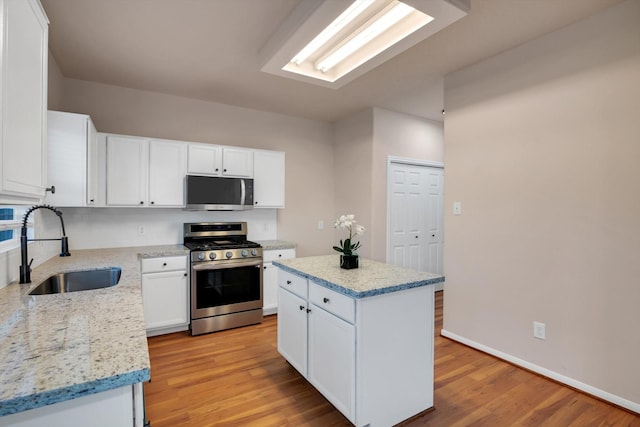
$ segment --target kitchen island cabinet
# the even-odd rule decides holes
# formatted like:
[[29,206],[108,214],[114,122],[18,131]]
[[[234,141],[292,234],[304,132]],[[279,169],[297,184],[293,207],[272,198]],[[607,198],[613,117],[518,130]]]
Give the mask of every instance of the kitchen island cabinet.
[[419,272],[368,260],[360,260],[360,268],[351,270],[339,269],[339,256],[330,255],[272,262],[279,268],[279,299],[278,350],[298,371],[356,426],[386,426],[393,425],[433,407],[433,345],[434,313],[433,284],[444,281],[441,275]]

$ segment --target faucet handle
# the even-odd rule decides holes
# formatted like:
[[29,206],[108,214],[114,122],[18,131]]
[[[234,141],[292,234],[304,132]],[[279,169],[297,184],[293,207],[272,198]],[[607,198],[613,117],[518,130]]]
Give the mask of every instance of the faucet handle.
[[31,271],[31,266],[34,260],[33,257],[29,262],[27,268],[28,266],[29,271]]

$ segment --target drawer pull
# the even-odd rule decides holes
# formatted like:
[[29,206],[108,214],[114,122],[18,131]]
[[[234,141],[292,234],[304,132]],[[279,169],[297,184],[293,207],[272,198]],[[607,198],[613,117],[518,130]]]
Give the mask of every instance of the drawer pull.
[[166,261],[164,264],[163,262],[163,267],[166,267],[167,265]]
[[286,284],[290,285],[292,283],[290,282],[292,281],[288,280],[287,279]]
[[299,307],[300,310],[304,310],[305,308],[305,306],[301,305]]
[[311,309],[307,309],[306,312],[309,313],[311,312]]
[[323,302],[325,303],[328,303],[329,302],[329,298],[325,298],[327,297],[323,298]]

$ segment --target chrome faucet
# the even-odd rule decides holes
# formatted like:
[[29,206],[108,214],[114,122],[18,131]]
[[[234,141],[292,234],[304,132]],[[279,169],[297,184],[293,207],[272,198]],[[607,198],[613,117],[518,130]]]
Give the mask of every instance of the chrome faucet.
[[[61,250],[60,257],[65,257],[71,255],[68,250],[68,239],[66,235],[62,214],[59,210],[54,207],[47,205],[38,205],[30,208],[24,216],[21,232],[20,240],[21,248],[20,284],[31,283],[30,275],[33,259],[28,261],[27,245],[29,241],[46,241],[61,240]],[[34,211],[43,208],[48,209],[54,212],[60,219],[62,230],[62,238],[46,239],[27,239],[27,221],[30,214]]]

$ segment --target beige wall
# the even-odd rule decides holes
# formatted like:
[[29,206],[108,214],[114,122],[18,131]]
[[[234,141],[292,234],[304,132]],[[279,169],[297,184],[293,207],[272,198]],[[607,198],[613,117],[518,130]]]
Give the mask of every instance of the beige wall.
[[374,108],[374,124],[372,184],[373,192],[372,203],[374,228],[373,232],[374,248],[373,258],[381,262],[386,262],[387,236],[387,165],[389,156],[420,160],[436,163],[443,163],[443,123],[378,108]]
[[298,243],[298,256],[304,256],[329,253],[333,242],[333,230],[329,227],[319,231],[317,225],[319,219],[328,224],[333,221],[334,211],[333,151],[332,126],[326,123],[197,100],[71,79],[64,79],[64,111],[89,114],[100,132],[116,133],[276,150],[286,152],[286,208],[277,211],[278,238]]
[[[336,123],[334,131],[335,193],[335,218],[344,214],[355,214],[357,221],[366,228],[366,232],[357,239],[363,246],[357,251],[360,256],[371,259],[373,253],[372,240],[372,201],[371,169],[373,150],[372,142],[373,136],[373,111],[369,109],[363,111]],[[344,230],[338,230],[334,233],[336,243],[348,236]]]
[[[600,14],[446,77],[445,162],[445,275],[447,279],[443,329],[447,332],[587,386],[627,407],[640,412],[640,338],[640,261],[640,1],[630,0]],[[546,323],[546,341],[532,338],[533,320]],[[462,216],[451,216],[452,202],[462,201]]]
[[340,121],[335,124],[336,207],[343,209],[335,214],[355,213],[358,221],[368,229],[361,240],[364,247],[358,253],[362,256],[380,261],[386,261],[387,203],[387,162],[389,156],[407,158],[441,163],[443,159],[443,132],[442,123],[378,108],[371,108]]
[[64,77],[55,59],[50,50],[49,49],[48,62],[48,109],[53,110],[59,110],[63,108],[64,104]]

